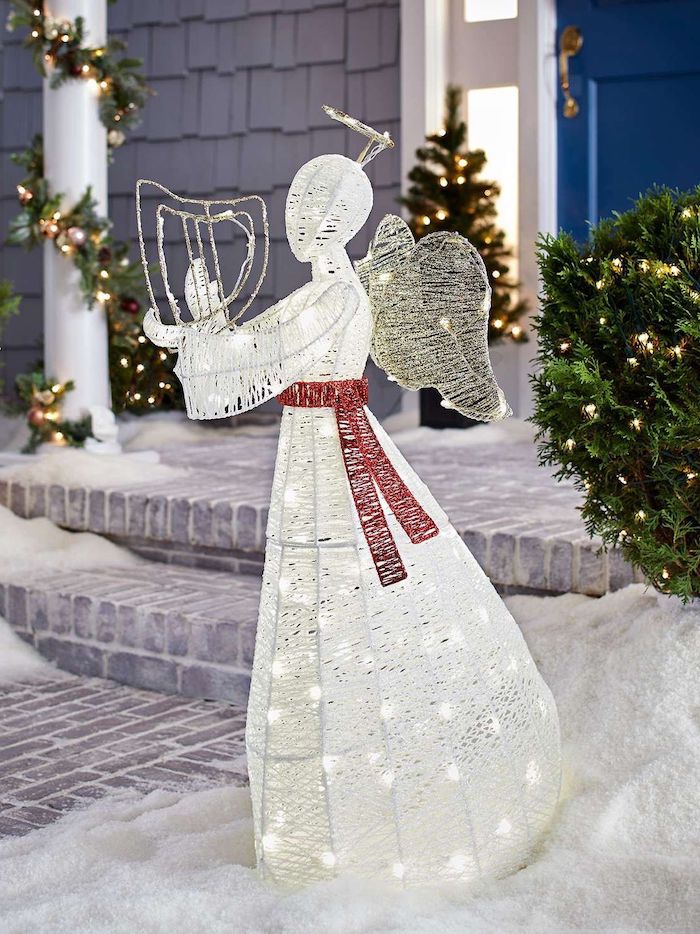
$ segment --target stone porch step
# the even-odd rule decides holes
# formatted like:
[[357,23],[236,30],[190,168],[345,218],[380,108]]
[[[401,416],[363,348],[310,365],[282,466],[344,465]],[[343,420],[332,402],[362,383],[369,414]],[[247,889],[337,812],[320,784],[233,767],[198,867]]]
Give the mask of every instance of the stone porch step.
[[[238,574],[261,574],[264,539],[277,438],[273,436],[241,436],[224,442],[183,446],[161,450],[161,462],[187,470],[186,476],[149,481],[146,464],[143,483],[115,486],[47,485],[0,478],[0,502],[24,517],[45,516],[65,528],[101,533],[153,560],[193,567],[224,570]],[[402,443],[402,451],[428,485],[494,584],[504,591],[573,592],[600,595],[638,579],[617,550],[598,555],[600,543],[587,537],[578,509],[581,497],[571,484],[556,482],[548,471],[537,464],[535,446],[529,441],[463,444],[454,433],[423,430]]]
[[89,531],[103,535],[153,560],[180,565],[258,575],[262,572],[265,531],[277,440],[275,435],[239,438],[229,443],[183,445],[160,451],[161,463],[187,471],[185,475],[166,479],[148,479],[148,464],[144,464],[142,482],[89,486],[69,482],[48,484],[20,479],[8,480],[0,473],[0,503],[26,519],[44,515],[59,526],[76,531]]
[[84,675],[105,677],[131,686],[201,698],[224,700],[244,706],[248,694],[261,581],[256,577],[143,562],[143,567],[100,568],[37,574],[3,575],[0,581],[0,613],[21,636],[64,670]]

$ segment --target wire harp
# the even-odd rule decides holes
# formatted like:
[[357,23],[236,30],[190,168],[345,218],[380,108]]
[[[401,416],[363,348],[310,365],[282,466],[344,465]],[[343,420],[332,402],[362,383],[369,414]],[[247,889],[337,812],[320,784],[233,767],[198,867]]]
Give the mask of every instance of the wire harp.
[[[251,195],[229,200],[203,200],[181,197],[154,180],[139,179],[136,188],[137,223],[141,256],[151,307],[158,322],[162,320],[152,281],[143,224],[143,188],[150,185],[173,203],[158,202],[155,212],[155,235],[159,266],[166,298],[175,324],[194,328],[216,318],[222,327],[233,327],[249,308],[258,294],[266,273],[269,257],[269,231],[266,204],[260,196]],[[186,271],[183,291],[187,312],[181,308],[171,283],[165,239],[165,227],[167,219],[179,223],[186,250]],[[245,241],[244,256],[235,280],[229,289],[225,287],[222,266],[229,266],[221,258],[221,241],[217,247],[215,229],[219,225],[228,225],[227,235],[243,234]],[[247,285],[255,267],[257,239],[253,214],[259,211],[262,223],[263,254],[258,273],[244,301],[239,305],[238,301]]]

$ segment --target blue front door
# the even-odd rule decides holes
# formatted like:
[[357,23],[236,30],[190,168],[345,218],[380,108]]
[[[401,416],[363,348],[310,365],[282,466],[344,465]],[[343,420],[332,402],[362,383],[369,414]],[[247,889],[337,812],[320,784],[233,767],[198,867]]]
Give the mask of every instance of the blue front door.
[[561,89],[558,101],[558,224],[580,240],[587,239],[587,223],[629,208],[631,201],[655,183],[688,189],[700,183],[700,0],[558,0],[558,42],[566,25],[579,27],[583,41],[579,54],[569,59],[570,90],[580,109],[574,118],[563,117],[564,98]]

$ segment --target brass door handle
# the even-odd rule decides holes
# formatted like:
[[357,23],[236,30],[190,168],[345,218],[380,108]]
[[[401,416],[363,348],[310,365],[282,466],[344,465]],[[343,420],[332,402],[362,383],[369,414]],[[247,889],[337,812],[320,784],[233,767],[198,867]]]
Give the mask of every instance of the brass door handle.
[[583,37],[579,27],[570,25],[564,28],[559,41],[559,71],[561,87],[565,98],[563,112],[564,118],[574,118],[579,112],[579,104],[570,93],[569,70],[569,58],[578,54],[583,44]]

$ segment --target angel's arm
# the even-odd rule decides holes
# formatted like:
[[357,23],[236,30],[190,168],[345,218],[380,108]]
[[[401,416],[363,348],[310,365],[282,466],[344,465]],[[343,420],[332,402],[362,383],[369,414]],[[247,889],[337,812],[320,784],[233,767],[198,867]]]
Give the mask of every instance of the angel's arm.
[[179,358],[176,371],[183,385],[189,413],[194,418],[217,418],[244,412],[272,398],[304,375],[311,366],[325,355],[356,310],[359,298],[354,288],[347,283],[340,282],[320,287],[314,283],[304,287],[245,324],[213,333],[204,333],[197,327],[182,328],[179,344]]

